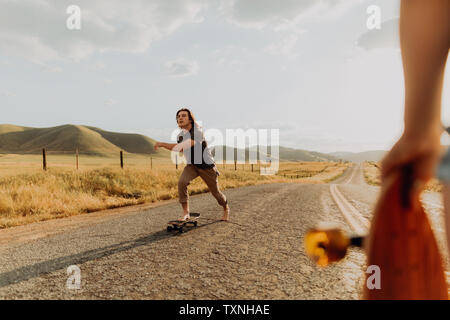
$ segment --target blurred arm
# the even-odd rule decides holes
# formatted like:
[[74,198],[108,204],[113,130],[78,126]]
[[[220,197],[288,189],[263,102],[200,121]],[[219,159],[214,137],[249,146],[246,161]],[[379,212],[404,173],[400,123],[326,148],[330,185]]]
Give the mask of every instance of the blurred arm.
[[441,101],[444,71],[450,43],[450,0],[402,0],[400,12],[400,37],[405,83],[405,135],[414,137],[426,135],[438,139],[442,131],[440,124],[441,118]]

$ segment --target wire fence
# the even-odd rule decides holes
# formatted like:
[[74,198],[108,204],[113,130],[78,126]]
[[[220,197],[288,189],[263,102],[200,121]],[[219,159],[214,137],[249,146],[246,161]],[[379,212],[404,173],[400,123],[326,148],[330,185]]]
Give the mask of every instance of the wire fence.
[[[174,163],[171,158],[156,155],[134,154],[121,151],[111,154],[93,154],[79,153],[78,150],[61,152],[48,151],[44,148],[40,154],[6,154],[0,155],[0,176],[5,176],[26,173],[33,173],[40,169],[45,171],[60,168],[81,171],[102,168],[120,168],[124,169],[131,168],[159,171],[166,170],[177,170],[181,172],[184,168],[185,164],[184,157],[175,154]],[[292,179],[310,177],[323,172],[339,164],[339,162],[312,161],[284,161],[278,163],[278,168],[276,175]],[[216,166],[220,171],[231,172],[246,172],[258,174],[266,168],[271,168],[272,162],[258,160],[257,163],[249,163],[248,159],[241,160],[216,161]]]
[[[23,154],[24,159],[23,162],[36,163],[39,156],[42,160],[42,168],[45,172],[50,166],[65,167],[73,167],[78,170],[82,167],[109,166],[117,166],[121,168],[143,166],[153,169],[162,168],[166,169],[171,168],[178,170],[184,168],[185,164],[185,160],[183,156],[175,155],[174,162],[169,158],[154,156],[150,155],[134,154],[128,153],[121,150],[116,154],[79,153],[78,150],[72,151],[48,151],[43,147],[41,155],[33,154]],[[250,163],[244,160],[228,160],[226,161],[216,161],[216,167],[224,169],[231,169],[243,171],[259,172],[261,168],[269,167],[272,163],[263,161],[257,161],[257,163]],[[19,163],[18,159],[14,159]]]

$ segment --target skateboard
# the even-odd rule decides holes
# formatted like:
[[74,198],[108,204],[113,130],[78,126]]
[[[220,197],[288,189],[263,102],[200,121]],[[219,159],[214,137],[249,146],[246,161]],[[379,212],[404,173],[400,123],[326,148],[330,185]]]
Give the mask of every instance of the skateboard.
[[388,177],[383,184],[373,217],[369,234],[366,240],[367,265],[377,265],[382,272],[380,290],[370,290],[365,287],[365,298],[370,300],[381,299],[403,299],[407,300],[416,299],[448,299],[448,294],[442,258],[427,216],[420,201],[420,194],[423,188],[414,183],[412,169],[409,165],[400,171]]
[[183,233],[184,232],[183,228],[189,226],[197,227],[197,221],[200,215],[200,213],[190,213],[190,218],[186,220],[172,220],[168,222],[167,231],[169,232],[173,230],[175,230],[179,232],[179,233]]

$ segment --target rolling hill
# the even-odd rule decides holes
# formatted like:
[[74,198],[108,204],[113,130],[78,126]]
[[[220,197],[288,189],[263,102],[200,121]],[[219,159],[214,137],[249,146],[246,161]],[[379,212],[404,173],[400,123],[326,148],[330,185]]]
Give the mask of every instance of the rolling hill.
[[356,153],[348,152],[340,152],[330,153],[330,155],[349,161],[354,162],[375,161],[380,161],[387,151],[379,150],[375,150],[373,151],[368,151]]
[[[20,126],[8,124],[0,124],[0,153],[31,154],[41,153],[43,148],[50,152],[57,153],[74,153],[77,148],[81,154],[100,155],[116,154],[121,150],[129,153],[146,154],[164,157],[169,157],[171,152],[161,147],[155,152],[154,148],[155,140],[143,135],[131,133],[121,133],[106,131],[96,127],[70,124],[47,128],[37,128]],[[367,160],[372,161],[380,160],[385,151],[370,151],[358,153],[344,152],[337,152],[328,154],[279,146],[279,161],[338,161],[342,159],[347,161],[358,162]],[[219,155],[221,149],[226,160],[227,150],[240,161],[244,159],[243,154],[248,161],[251,150],[256,152],[258,159],[267,160],[269,151],[259,153],[257,145],[244,150],[225,146],[216,146],[212,148],[212,155]]]
[[[332,155],[322,153],[290,148],[279,146],[279,154],[278,158],[282,161],[338,161],[341,159]],[[233,148],[228,146],[217,146],[212,149],[212,153],[215,157],[219,150],[222,149],[223,158],[226,159],[227,151],[230,154],[234,154],[238,161],[242,161],[244,158],[248,160],[249,158],[250,151],[256,152],[257,159],[261,159],[264,160],[268,158],[268,153],[270,153],[270,149],[268,152],[258,152],[259,148],[256,146],[250,148],[246,148],[245,151],[242,149]]]
[[162,148],[155,151],[153,147],[156,141],[145,136],[137,134],[118,133],[105,131],[98,128],[79,125],[65,125],[47,128],[40,128],[22,127],[8,124],[6,125],[0,125],[0,153],[34,154],[42,152],[42,147],[51,152],[59,153],[74,152],[78,148],[79,152],[83,154],[102,155],[117,153],[121,150],[131,153],[148,154],[152,154],[164,156],[169,156],[170,152]]
[[0,125],[0,134],[12,132],[20,132],[31,128],[7,124],[2,124],[4,125]]
[[327,154],[317,152],[298,149],[289,148],[280,146],[280,159],[288,161],[338,161],[342,158]]

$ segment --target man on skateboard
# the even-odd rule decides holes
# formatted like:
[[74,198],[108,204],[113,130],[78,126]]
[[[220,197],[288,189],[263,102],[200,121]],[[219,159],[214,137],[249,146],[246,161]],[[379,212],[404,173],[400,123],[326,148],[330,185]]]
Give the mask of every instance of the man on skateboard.
[[187,187],[193,179],[200,176],[207,185],[210,191],[217,201],[224,208],[224,213],[221,219],[223,221],[228,221],[230,210],[225,195],[219,190],[218,180],[219,172],[215,165],[214,160],[207,146],[202,130],[195,121],[193,114],[189,109],[184,108],[177,111],[176,116],[177,123],[181,131],[177,138],[177,143],[172,144],[161,142],[157,142],[154,146],[155,149],[162,147],[172,151],[183,152],[186,159],[187,164],[181,175],[178,183],[179,201],[182,206],[184,214],[181,220],[187,220],[190,218],[189,209],[189,197]]

